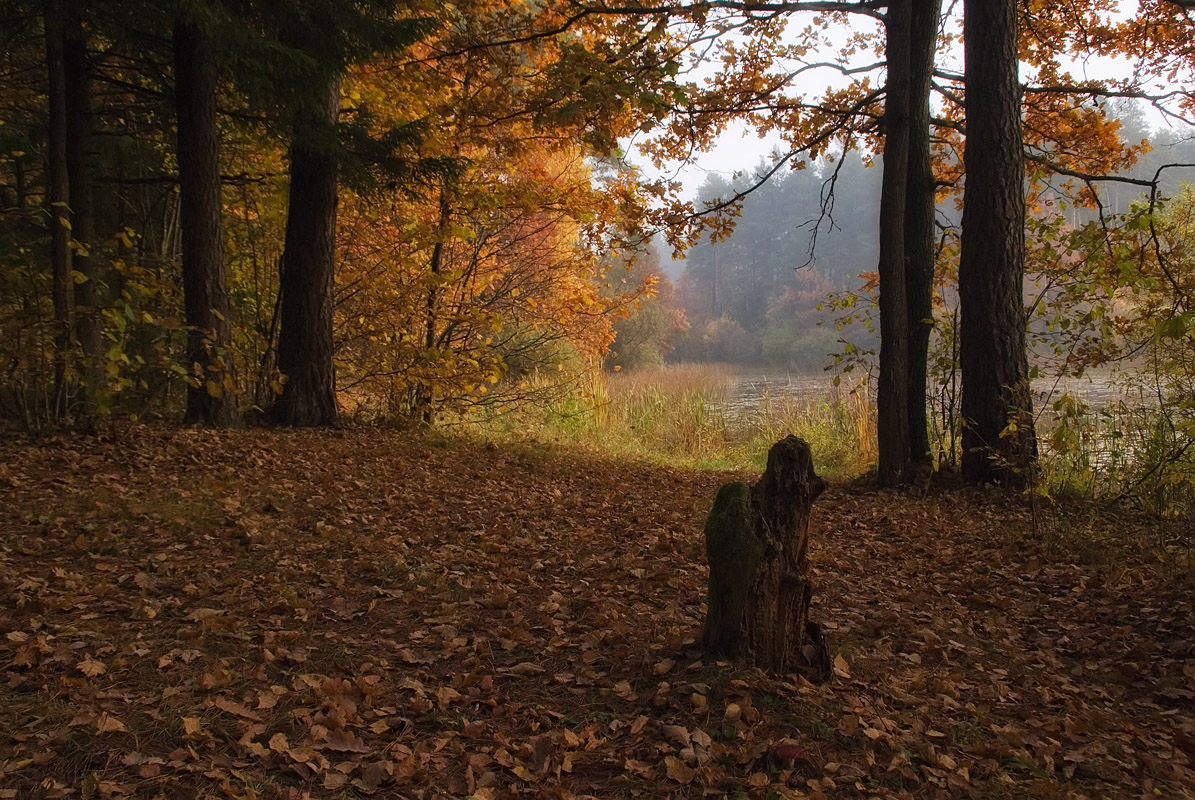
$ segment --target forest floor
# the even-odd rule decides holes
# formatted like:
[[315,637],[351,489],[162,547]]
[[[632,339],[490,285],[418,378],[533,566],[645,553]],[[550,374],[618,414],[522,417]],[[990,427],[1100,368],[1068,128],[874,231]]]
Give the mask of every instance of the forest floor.
[[667,469],[565,450],[358,429],[315,432],[211,431],[138,426],[110,439],[0,435],[0,798],[426,798],[717,797],[1068,798],[1195,797],[1195,624],[1192,577],[1149,555],[1161,535],[1147,519],[1079,507],[1036,514],[1021,497],[940,488],[894,493],[835,485],[817,502],[812,523],[816,618],[827,629],[837,675],[823,686],[704,659],[697,648],[706,588],[701,525],[717,487],[733,474]]

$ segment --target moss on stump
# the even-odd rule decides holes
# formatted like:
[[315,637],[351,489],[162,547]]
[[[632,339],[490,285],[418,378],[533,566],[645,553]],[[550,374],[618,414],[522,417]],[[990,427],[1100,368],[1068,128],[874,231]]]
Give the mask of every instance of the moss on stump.
[[777,673],[799,671],[816,680],[830,677],[828,648],[817,625],[808,621],[812,590],[807,554],[809,520],[813,501],[826,489],[826,483],[814,471],[809,445],[793,435],[776,443],[769,452],[767,467],[757,484],[729,483],[720,488],[705,526],[706,550],[710,568],[707,617],[702,644],[709,655],[743,658],[760,667]]
[[733,482],[722,486],[715,497],[714,504],[705,524],[706,551],[710,566],[710,577],[708,585],[708,615],[703,638],[703,647],[707,652],[737,657],[741,648],[742,638],[740,629],[752,580],[763,551],[763,544],[751,527],[750,488],[743,482]]

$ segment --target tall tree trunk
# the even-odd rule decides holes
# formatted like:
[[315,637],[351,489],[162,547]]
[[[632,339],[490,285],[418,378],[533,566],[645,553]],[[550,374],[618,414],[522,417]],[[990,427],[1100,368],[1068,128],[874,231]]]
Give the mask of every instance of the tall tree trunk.
[[339,108],[339,79],[332,79],[323,90],[323,108],[317,111],[305,110],[296,113],[290,159],[289,204],[280,282],[281,300],[278,367],[285,377],[282,394],[276,399],[270,414],[277,423],[295,426],[332,425],[338,422],[333,355],[333,290],[338,178],[338,167],[335,149],[335,129]]
[[173,35],[182,247],[182,264],[185,316],[187,324],[187,352],[191,380],[187,389],[185,422],[222,426],[234,423],[237,415],[229,300],[225,270],[221,191],[218,154],[219,135],[215,77],[206,59],[204,35],[195,24],[176,18]]
[[75,329],[81,350],[85,415],[93,418],[97,410],[96,395],[103,376],[98,279],[96,260],[91,251],[97,246],[93,203],[91,142],[92,120],[91,93],[91,74],[86,52],[87,39],[82,24],[82,5],[80,0],[68,0],[64,49],[65,106],[67,122],[66,151],[73,234],[78,244],[72,255],[74,270],[83,278],[74,285]]
[[1023,487],[1037,455],[1026,349],[1026,324],[1023,295],[1025,201],[1018,69],[1017,10],[1016,0],[968,0],[964,7],[966,110],[965,190],[959,282],[961,321],[961,350],[963,437],[962,469],[965,479],[976,483],[989,480]]
[[[451,214],[451,206],[449,196],[449,188],[446,184],[441,190],[439,207],[438,234],[432,253],[429,266],[429,281],[426,302],[425,333],[425,348],[429,353],[436,345],[441,272],[443,263],[443,257]],[[422,421],[427,426],[435,423],[434,392],[430,386],[421,384],[417,393],[417,403]]]
[[50,232],[50,258],[52,278],[52,300],[54,311],[54,393],[51,412],[56,417],[67,412],[69,371],[72,347],[71,260],[70,250],[71,228],[69,205],[69,178],[67,164],[67,125],[63,15],[61,0],[46,0],[44,8],[44,26],[47,52],[49,122],[47,163],[48,183],[47,197]]
[[931,449],[928,430],[927,399],[929,341],[933,328],[933,286],[935,271],[934,233],[935,191],[930,138],[930,94],[942,0],[912,0],[910,43],[911,47],[908,185],[905,224],[905,277],[908,331],[908,410],[909,450],[912,461],[919,463],[930,459]]
[[908,311],[906,297],[905,208],[908,180],[911,0],[891,0],[886,18],[887,81],[884,120],[885,136],[880,218],[880,255],[879,259],[881,340],[879,385],[877,395],[878,415],[877,426],[879,453],[878,478],[881,485],[892,486],[905,480],[909,459],[908,410]]

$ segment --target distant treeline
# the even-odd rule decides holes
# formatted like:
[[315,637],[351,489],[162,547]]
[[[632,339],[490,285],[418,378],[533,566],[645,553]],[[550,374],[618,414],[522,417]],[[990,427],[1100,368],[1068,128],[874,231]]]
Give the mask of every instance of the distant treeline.
[[[617,326],[618,336],[607,364],[629,368],[669,362],[727,362],[791,369],[820,370],[845,348],[840,337],[862,348],[876,344],[876,333],[861,324],[840,331],[834,323],[835,312],[825,303],[830,295],[864,286],[863,274],[874,272],[878,261],[879,200],[883,157],[868,162],[856,151],[800,170],[783,169],[745,196],[731,236],[713,243],[707,237],[687,251],[684,258],[663,268],[654,253],[639,270],[675,277],[675,286],[665,279],[656,299],[645,303],[643,309]],[[1151,132],[1141,111],[1129,103],[1118,109],[1125,141],[1150,140],[1151,148],[1124,177],[1151,179],[1162,164],[1195,163],[1195,142],[1188,133],[1165,128]],[[750,188],[772,165],[764,161],[732,180],[714,173],[699,187],[697,207],[710,207]],[[1109,183],[1100,188],[1105,214],[1126,213],[1133,202],[1143,199],[1142,188],[1129,184]],[[952,198],[938,205],[939,224],[944,230],[958,227],[959,213]],[[1166,170],[1161,177],[1163,194],[1174,195],[1189,176],[1185,170]],[[1098,212],[1082,209],[1067,209],[1073,225],[1091,220]]]

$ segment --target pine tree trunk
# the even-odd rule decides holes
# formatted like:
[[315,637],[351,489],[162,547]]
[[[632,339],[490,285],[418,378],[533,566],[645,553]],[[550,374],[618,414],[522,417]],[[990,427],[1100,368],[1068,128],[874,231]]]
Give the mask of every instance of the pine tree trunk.
[[812,504],[825,489],[826,483],[814,473],[809,445],[792,435],[772,446],[764,474],[752,488],[740,483],[727,484],[719,492],[705,528],[707,555],[710,567],[707,623],[703,635],[703,649],[715,656],[741,657],[762,668],[781,674],[799,670],[819,680],[829,677],[829,655],[819,627],[808,621],[812,591],[808,558],[808,528]]
[[271,413],[277,423],[295,426],[333,425],[338,422],[333,355],[333,290],[338,178],[338,166],[334,146],[335,129],[339,108],[339,80],[331,80],[324,91],[321,111],[302,111],[296,114],[291,152],[289,203],[280,285],[281,303],[277,364],[284,376],[283,393],[275,400]]
[[908,409],[909,451],[913,463],[924,463],[931,458],[927,413],[927,400],[929,343],[933,328],[933,287],[935,271],[934,225],[935,219],[935,191],[930,138],[930,96],[942,0],[913,0],[910,32],[911,52],[909,149],[907,198],[905,225],[905,274],[908,332]]
[[191,380],[187,389],[185,422],[222,426],[235,423],[237,416],[229,299],[226,280],[218,149],[219,134],[215,76],[207,62],[202,31],[194,24],[177,19],[173,37],[176,89],[176,101],[184,303],[187,326],[187,355]]
[[54,385],[50,414],[58,418],[67,412],[69,389],[68,384],[72,350],[71,257],[70,250],[71,228],[69,205],[69,178],[67,164],[67,126],[63,10],[61,0],[47,0],[44,9],[44,23],[47,59],[49,121],[47,159],[48,188],[47,195],[50,236],[51,293],[54,312]]
[[880,369],[877,397],[877,433],[879,452],[878,478],[881,485],[890,486],[903,482],[908,472],[909,456],[908,386],[909,382],[908,310],[906,295],[905,207],[908,182],[910,110],[910,0],[891,0],[886,18],[887,52],[887,78],[884,120],[884,165],[880,212],[879,303],[881,328]]
[[965,192],[959,283],[960,299],[963,438],[962,470],[966,479],[975,483],[993,481],[1016,487],[1024,485],[1037,455],[1026,348],[1026,324],[1023,295],[1025,201],[1018,68],[1017,7],[1013,0],[969,0],[964,7],[966,110]]
[[99,297],[99,282],[93,249],[97,246],[93,203],[91,142],[92,120],[90,70],[86,54],[86,38],[82,24],[80,0],[68,0],[64,47],[64,73],[66,124],[66,153],[73,234],[80,246],[72,254],[73,269],[83,278],[74,285],[75,328],[82,355],[82,364],[84,415],[93,419],[97,411],[96,395],[103,376]]

